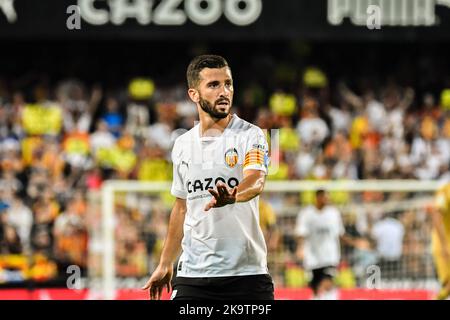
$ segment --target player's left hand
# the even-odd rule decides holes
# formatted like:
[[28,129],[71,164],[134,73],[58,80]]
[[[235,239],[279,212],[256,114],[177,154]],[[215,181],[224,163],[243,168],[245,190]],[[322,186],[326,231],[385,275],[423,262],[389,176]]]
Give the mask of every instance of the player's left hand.
[[208,211],[212,208],[222,207],[226,205],[236,203],[237,187],[232,188],[234,189],[229,190],[224,183],[223,183],[219,181],[216,185],[217,189],[217,191],[213,189],[208,189],[208,190],[212,195],[213,197],[210,202],[206,205],[204,211]]

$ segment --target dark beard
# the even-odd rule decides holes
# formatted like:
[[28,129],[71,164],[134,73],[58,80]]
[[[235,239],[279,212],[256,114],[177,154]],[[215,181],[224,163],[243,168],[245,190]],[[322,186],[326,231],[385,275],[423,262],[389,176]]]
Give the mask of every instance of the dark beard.
[[222,119],[227,117],[229,113],[230,112],[224,112],[216,111],[212,105],[206,100],[205,100],[202,98],[201,97],[199,103],[203,111],[204,111],[209,114],[212,118],[218,119]]

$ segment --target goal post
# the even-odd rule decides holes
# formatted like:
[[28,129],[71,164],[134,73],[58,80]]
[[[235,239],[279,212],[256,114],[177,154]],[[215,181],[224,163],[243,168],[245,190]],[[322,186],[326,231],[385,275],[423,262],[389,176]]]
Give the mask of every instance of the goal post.
[[[115,193],[119,192],[150,193],[160,193],[167,192],[171,187],[171,182],[146,182],[134,180],[108,180],[103,183],[101,191],[102,246],[103,247],[102,256],[101,279],[102,295],[103,299],[110,300],[115,298],[116,283],[115,250],[115,221],[114,217],[115,213]],[[312,191],[321,189],[329,191],[342,191],[351,193],[368,191],[381,192],[396,192],[427,193],[428,197],[422,198],[414,201],[421,201],[421,206],[426,202],[430,202],[430,198],[433,193],[442,183],[437,181],[401,180],[356,180],[334,181],[301,180],[291,181],[269,181],[266,182],[264,193],[300,193],[306,191]],[[411,202],[398,201],[393,204],[396,206],[411,206]]]
[[114,194],[121,191],[132,192],[163,192],[169,190],[172,184],[168,182],[145,182],[134,180],[108,180],[102,185],[101,196],[102,220],[103,257],[102,260],[102,288],[103,298],[107,300],[112,300],[115,296],[115,250],[114,227]]

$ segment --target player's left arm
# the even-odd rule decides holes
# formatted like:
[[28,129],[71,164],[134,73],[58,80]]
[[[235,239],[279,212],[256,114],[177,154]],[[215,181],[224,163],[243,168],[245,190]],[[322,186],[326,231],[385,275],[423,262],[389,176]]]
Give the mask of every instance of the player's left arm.
[[448,243],[444,226],[443,215],[446,209],[446,200],[444,192],[438,192],[435,201],[435,208],[431,211],[432,217],[432,223],[433,227],[436,231],[442,250],[441,254],[448,264],[450,262],[450,249]]
[[246,202],[257,196],[263,191],[265,182],[265,171],[249,169],[244,171],[244,177],[240,184],[232,189],[228,189],[224,183],[218,182],[216,186],[218,190],[208,189],[213,197],[210,202],[206,205],[205,210],[206,212],[212,208],[222,207],[226,205],[238,202]]
[[269,157],[268,145],[266,137],[261,129],[257,128],[249,137],[246,148],[245,158],[243,164],[243,179],[237,187],[237,193],[236,202],[245,202],[249,201],[262,193],[265,183],[267,173],[268,175]]
[[249,201],[262,193],[265,183],[265,179],[266,175],[264,171],[251,169],[249,169],[244,171],[244,178],[241,182],[237,187],[236,202],[245,202]]
[[268,152],[268,146],[266,138],[262,130],[258,128],[251,133],[246,144],[244,161],[243,162],[243,178],[239,185],[229,190],[225,184],[226,183],[219,182],[216,186],[218,190],[208,189],[213,197],[210,202],[205,206],[205,212],[212,208],[220,207],[238,202],[247,202],[259,195],[264,190],[265,178],[268,172],[268,165],[269,161]]
[[353,237],[347,234],[344,234],[340,236],[340,241],[344,244],[349,246],[356,247],[357,243],[357,238],[355,237]]

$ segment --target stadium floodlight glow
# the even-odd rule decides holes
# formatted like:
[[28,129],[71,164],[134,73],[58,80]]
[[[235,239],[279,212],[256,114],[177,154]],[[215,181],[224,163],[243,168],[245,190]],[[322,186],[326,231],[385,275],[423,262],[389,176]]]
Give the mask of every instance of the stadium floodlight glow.
[[[115,298],[115,237],[114,232],[115,228],[114,209],[114,196],[115,192],[139,192],[152,193],[167,192],[171,187],[171,182],[146,182],[134,180],[108,180],[103,183],[101,194],[102,218],[103,255],[102,264],[102,299],[111,300]],[[432,192],[438,189],[443,183],[438,181],[402,180],[357,180],[335,181],[317,181],[299,180],[297,181],[267,181],[265,187],[264,192],[297,192],[319,190],[356,192],[365,191],[402,192]],[[395,204],[397,209],[402,207],[411,208],[411,203],[404,204]],[[419,199],[416,205],[423,205],[423,201]],[[430,199],[425,199],[426,203]]]

